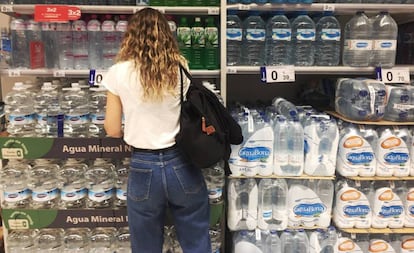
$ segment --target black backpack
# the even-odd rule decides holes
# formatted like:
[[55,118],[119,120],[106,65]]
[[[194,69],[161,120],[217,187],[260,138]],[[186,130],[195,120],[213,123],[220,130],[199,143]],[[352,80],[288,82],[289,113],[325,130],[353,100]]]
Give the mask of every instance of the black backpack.
[[[222,160],[227,163],[231,152],[231,144],[240,144],[243,140],[243,136],[240,127],[214,93],[202,84],[193,82],[191,74],[180,64],[181,84],[181,101],[180,130],[176,137],[176,143],[179,148],[188,158],[193,164],[200,168],[207,168]],[[183,83],[184,77],[183,73],[192,81],[185,96],[183,96]]]

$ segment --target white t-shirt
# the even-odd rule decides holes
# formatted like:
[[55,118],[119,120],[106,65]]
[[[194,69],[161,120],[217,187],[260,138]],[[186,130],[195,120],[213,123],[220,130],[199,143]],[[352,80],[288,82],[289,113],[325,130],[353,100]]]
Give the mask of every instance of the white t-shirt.
[[[178,74],[177,81],[178,83],[176,91],[176,95],[166,95],[161,102],[143,102],[142,97],[143,91],[138,72],[134,69],[134,65],[133,61],[118,62],[110,68],[103,78],[103,85],[111,92],[115,95],[119,96],[122,104],[124,121],[124,139],[126,143],[136,148],[149,149],[160,149],[169,147],[175,145],[175,137],[179,130],[180,98],[180,74]],[[187,92],[190,81],[184,74],[184,94]]]

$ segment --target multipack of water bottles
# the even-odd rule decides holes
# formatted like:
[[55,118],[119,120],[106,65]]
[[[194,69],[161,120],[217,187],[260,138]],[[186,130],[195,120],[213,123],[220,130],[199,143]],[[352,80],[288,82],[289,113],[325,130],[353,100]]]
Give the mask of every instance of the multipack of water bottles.
[[353,66],[371,66],[392,67],[395,63],[397,45],[398,27],[393,18],[386,12],[381,12],[369,19],[363,12],[359,12],[346,23],[342,34],[341,25],[331,12],[326,12],[322,15],[310,16],[305,12],[300,12],[287,16],[282,12],[262,13],[255,11],[250,11],[245,14],[238,12],[230,11],[227,16],[226,30],[227,42],[227,66],[234,66],[242,65],[255,66],[269,65],[326,66],[335,66],[341,63],[341,41],[343,37],[342,65]]
[[335,171],[339,134],[335,118],[324,113],[316,111],[311,107],[297,107],[289,101],[283,98],[278,97],[273,100],[272,105],[264,109],[240,107],[240,110],[233,111],[242,129],[244,140],[240,145],[233,145],[229,161],[232,176],[253,176],[257,175],[264,176],[274,175],[283,176],[300,176],[304,174],[316,176],[333,176]]
[[312,179],[306,180],[277,178],[264,178],[260,179],[250,178],[240,178],[242,179],[231,178],[228,187],[228,211],[227,224],[229,229],[233,231],[246,230],[253,230],[257,228],[264,230],[275,230],[279,231],[289,227],[298,228],[302,227],[311,228],[318,227],[325,228],[329,226],[331,221],[332,206],[334,194],[334,185],[332,180],[328,179]]
[[405,84],[386,85],[382,81],[366,78],[339,78],[336,83],[335,100],[335,110],[342,115],[352,120],[367,121],[374,121],[383,120],[403,122],[410,121],[414,121],[414,86]]

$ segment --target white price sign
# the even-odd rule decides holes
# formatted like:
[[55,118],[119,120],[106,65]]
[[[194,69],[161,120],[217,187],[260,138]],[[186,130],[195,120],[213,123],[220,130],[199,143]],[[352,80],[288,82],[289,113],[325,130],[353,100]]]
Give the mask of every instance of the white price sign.
[[220,11],[220,9],[218,8],[208,8],[208,15],[219,15]]
[[261,81],[264,82],[268,83],[283,82],[294,82],[295,80],[295,75],[294,66],[268,66],[264,67],[261,67]]
[[8,72],[8,76],[11,77],[20,77],[21,75],[21,71],[17,69],[9,69]]
[[331,12],[335,11],[335,5],[331,4],[324,4],[323,7],[323,11]]
[[56,77],[65,77],[65,71],[61,70],[54,70],[53,72],[53,76]]
[[239,4],[238,9],[241,10],[250,10],[250,5],[246,4]]
[[410,73],[408,68],[397,68],[385,69],[381,68],[381,80],[385,83],[410,83]]
[[106,72],[104,71],[100,71],[92,69],[89,74],[89,85],[92,86],[97,85],[101,85],[101,83]]
[[12,12],[13,12],[13,6],[9,5],[2,5],[0,8],[1,12],[5,13]]

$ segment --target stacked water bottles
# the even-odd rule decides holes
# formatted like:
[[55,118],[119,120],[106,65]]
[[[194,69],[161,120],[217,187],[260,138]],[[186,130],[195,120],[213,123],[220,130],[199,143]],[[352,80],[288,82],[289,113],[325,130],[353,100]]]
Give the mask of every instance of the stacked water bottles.
[[130,239],[130,235],[128,227],[122,227],[118,228],[112,227],[107,227],[85,228],[81,227],[79,228],[69,228],[65,229],[55,228],[48,228],[24,230],[11,230],[7,236],[7,252],[12,253],[32,253],[51,252],[55,253],[59,252],[70,253],[68,252],[91,253],[131,253]]
[[[337,19],[329,12],[324,13],[323,17],[317,20],[313,21],[306,12],[298,12],[290,19],[281,11],[266,14],[253,11],[249,11],[242,21],[237,12],[230,11],[227,17],[227,66],[247,65],[251,66],[270,65],[290,65],[310,66],[314,65],[329,66],[339,65],[341,32],[340,25]],[[266,21],[264,21],[266,16],[269,16]]]
[[[99,17],[96,15],[84,16],[83,19],[71,22],[55,23],[43,23],[35,22],[32,18],[18,17],[13,19],[10,24],[11,38],[11,67],[16,68],[40,68],[79,69],[107,69],[113,64],[121,42],[122,37],[126,29],[127,21],[125,15],[116,16],[106,15]],[[44,45],[44,55],[30,53],[30,44],[37,42]]]

